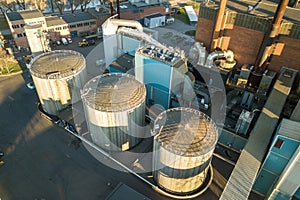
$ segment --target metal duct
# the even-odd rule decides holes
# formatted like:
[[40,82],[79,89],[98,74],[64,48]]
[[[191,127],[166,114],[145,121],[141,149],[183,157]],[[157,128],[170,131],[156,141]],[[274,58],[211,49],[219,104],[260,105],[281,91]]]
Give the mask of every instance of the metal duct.
[[215,51],[209,54],[206,60],[205,66],[210,67],[212,66],[214,60],[221,57],[225,57],[228,62],[233,62],[234,60],[234,55],[232,51],[229,50],[225,51],[215,52]]

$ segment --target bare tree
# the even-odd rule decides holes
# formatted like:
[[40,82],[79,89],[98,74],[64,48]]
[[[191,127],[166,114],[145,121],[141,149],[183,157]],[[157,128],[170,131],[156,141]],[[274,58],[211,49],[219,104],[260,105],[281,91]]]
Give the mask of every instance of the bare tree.
[[91,1],[92,0],[79,0],[80,2],[80,7],[82,12],[84,12],[85,11],[87,6]]
[[72,13],[74,13],[80,4],[80,0],[68,0],[70,7]]
[[63,10],[65,6],[65,1],[61,0],[53,0],[53,1],[55,5],[59,11],[59,12],[62,16],[63,13]]

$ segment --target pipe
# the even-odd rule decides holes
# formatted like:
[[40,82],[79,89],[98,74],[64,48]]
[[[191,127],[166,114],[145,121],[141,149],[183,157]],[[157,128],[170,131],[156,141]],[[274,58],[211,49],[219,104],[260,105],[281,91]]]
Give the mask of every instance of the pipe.
[[139,22],[131,20],[119,19],[113,19],[118,15],[114,15],[106,20],[102,25],[103,35],[104,37],[107,36],[115,35],[116,34],[118,29],[123,26],[124,27],[131,27],[136,28],[139,33],[143,32],[143,28],[141,24]]
[[194,46],[195,46],[195,47],[198,51],[198,60],[197,65],[204,65],[205,61],[206,51],[205,53],[205,48],[200,42],[196,42]]
[[143,32],[143,28],[141,24],[139,22],[131,20],[121,19],[109,19],[110,23],[112,23],[114,25],[120,27],[118,26],[132,27],[136,28],[138,31]]
[[229,50],[225,51],[217,52],[215,51],[209,54],[206,60],[205,66],[210,67],[212,66],[213,62],[216,58],[225,57],[228,62],[233,62],[234,60],[234,55],[232,51]]

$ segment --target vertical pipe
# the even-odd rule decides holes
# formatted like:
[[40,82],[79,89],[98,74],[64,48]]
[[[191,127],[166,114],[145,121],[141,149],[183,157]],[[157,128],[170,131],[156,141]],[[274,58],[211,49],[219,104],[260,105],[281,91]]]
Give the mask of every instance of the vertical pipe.
[[278,6],[273,20],[272,25],[269,29],[265,37],[264,38],[259,51],[258,54],[257,59],[255,64],[259,66],[260,67],[267,61],[269,61],[272,48],[273,49],[274,48],[273,45],[277,36],[278,36],[280,30],[282,19],[289,1],[290,0],[281,0]]
[[120,1],[118,0],[116,0],[117,4],[117,14],[118,14],[117,18],[120,19]]
[[114,14],[114,10],[113,5],[114,7],[113,0],[110,0],[109,4],[110,2],[110,13],[112,17]]
[[217,46],[219,38],[222,25],[222,21],[224,24],[225,22],[225,21],[223,22],[223,19],[225,11],[227,0],[220,0],[220,4],[218,13],[214,28],[212,36],[211,45],[211,51],[215,49]]

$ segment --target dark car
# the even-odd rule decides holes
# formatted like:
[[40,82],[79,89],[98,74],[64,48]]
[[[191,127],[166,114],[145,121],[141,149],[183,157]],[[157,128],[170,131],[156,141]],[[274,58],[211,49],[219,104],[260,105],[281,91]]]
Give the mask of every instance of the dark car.
[[95,44],[95,40],[91,39],[87,40],[87,41],[89,45],[94,45]]

